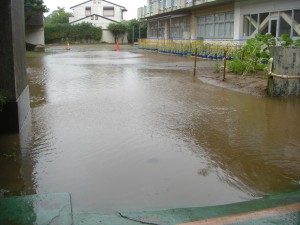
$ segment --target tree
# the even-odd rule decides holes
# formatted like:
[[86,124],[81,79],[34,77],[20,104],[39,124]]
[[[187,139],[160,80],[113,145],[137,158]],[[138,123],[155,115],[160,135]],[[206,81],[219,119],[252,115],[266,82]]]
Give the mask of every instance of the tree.
[[102,29],[93,25],[92,23],[83,22],[83,23],[72,25],[72,32],[73,38],[78,38],[83,39],[88,42],[89,42],[90,39],[97,41],[100,41],[102,36]]
[[[132,42],[138,41],[139,37],[140,33],[141,34],[140,38],[146,38],[147,36],[147,27],[146,23],[139,23],[139,21],[135,19],[131,19],[133,20],[126,21],[127,26],[128,42],[130,43],[134,43]],[[134,28],[134,40],[132,40],[133,38],[133,26]]]
[[64,24],[69,23],[69,17],[73,16],[72,15],[72,13],[66,12],[64,6],[63,8],[59,7],[58,6],[56,10],[55,10],[49,15],[45,18],[45,24]]
[[123,38],[126,33],[127,29],[127,27],[126,22],[122,22],[118,23],[110,23],[107,28],[113,35],[115,39],[115,43],[116,43],[118,39],[122,37]]
[[43,0],[24,0],[25,19],[25,21],[27,21],[33,16],[40,13],[44,13],[49,11],[49,9],[44,4]]

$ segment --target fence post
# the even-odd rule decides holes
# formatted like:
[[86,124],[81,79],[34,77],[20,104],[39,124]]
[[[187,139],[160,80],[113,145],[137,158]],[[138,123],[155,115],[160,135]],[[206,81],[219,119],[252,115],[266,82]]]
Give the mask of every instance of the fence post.
[[223,81],[225,81],[226,77],[226,71],[227,57],[227,52],[225,49],[224,54],[224,66],[223,77]]
[[197,60],[198,50],[199,49],[195,48],[195,55],[194,68],[194,78],[196,74],[196,72]]

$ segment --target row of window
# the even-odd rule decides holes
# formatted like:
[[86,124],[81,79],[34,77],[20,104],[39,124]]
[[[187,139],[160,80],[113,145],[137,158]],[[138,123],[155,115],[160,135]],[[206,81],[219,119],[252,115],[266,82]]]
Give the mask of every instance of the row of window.
[[[257,33],[265,34],[270,32],[273,36],[278,37],[283,34],[288,34],[292,37],[300,37],[300,9],[295,9],[291,10],[271,12],[243,15],[243,37],[252,37]],[[234,12],[226,12],[224,13],[219,13],[197,17],[197,37],[210,38],[233,38],[234,32]],[[170,36],[173,38],[189,38],[190,32],[190,17],[179,17],[171,20],[171,27],[168,20],[168,27],[170,27]],[[165,37],[165,21],[160,21],[158,22],[151,22],[149,25],[149,37],[158,37],[162,38]]]
[[233,38],[234,28],[234,13],[232,12],[225,12],[227,13],[222,13],[214,14],[206,16],[202,16],[197,18],[197,35],[198,37],[211,38]]
[[190,18],[188,17],[179,17],[171,20],[171,27],[169,20],[167,21],[161,20],[163,21],[154,21],[149,23],[149,37],[155,37],[164,38],[165,36],[165,26],[167,22],[168,26],[168,29],[170,26],[170,34],[172,38],[189,38],[190,28]]
[[[114,7],[104,7],[103,10],[103,16],[106,17],[114,17]],[[91,16],[92,12],[91,11],[91,7],[86,7],[85,10],[85,16]]]
[[[233,38],[234,22],[233,16],[233,12],[226,13],[220,13],[207,16],[197,17],[197,37],[212,38],[214,37],[219,38]],[[190,32],[190,17],[179,17],[171,20],[170,32],[171,38],[189,38]],[[163,38],[164,36],[165,24],[163,20],[158,22],[151,22],[149,25],[149,33],[150,37],[158,37]]]

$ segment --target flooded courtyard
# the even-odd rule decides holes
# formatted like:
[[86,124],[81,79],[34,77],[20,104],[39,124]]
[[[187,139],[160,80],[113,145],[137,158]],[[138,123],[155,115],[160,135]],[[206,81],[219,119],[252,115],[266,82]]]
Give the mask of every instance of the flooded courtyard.
[[[29,81],[31,104],[31,110],[20,134],[0,137],[0,148],[19,151],[15,159],[1,159],[1,170],[0,189],[3,194],[29,194],[51,192],[71,192],[74,207],[79,210],[96,211],[108,211],[120,208],[125,209],[166,208],[215,205],[249,200],[265,195],[291,191],[299,188],[300,174],[300,98],[274,99],[248,95],[202,83],[198,78],[193,78],[193,59],[169,56],[132,49],[125,49],[120,52],[94,46],[77,46],[66,52],[53,47],[48,50],[52,53],[27,59],[27,69]],[[205,67],[205,63],[198,69],[197,76],[201,76]]]

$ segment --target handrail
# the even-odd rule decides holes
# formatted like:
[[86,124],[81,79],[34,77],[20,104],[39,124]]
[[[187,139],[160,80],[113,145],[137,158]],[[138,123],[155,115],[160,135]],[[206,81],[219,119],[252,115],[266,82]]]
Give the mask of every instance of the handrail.
[[286,79],[300,79],[300,76],[298,75],[279,75],[272,72],[273,64],[274,59],[272,58],[270,58],[269,63],[270,61],[269,65],[269,69],[268,74],[269,76],[281,78]]

